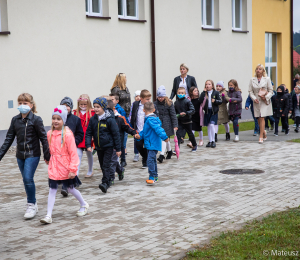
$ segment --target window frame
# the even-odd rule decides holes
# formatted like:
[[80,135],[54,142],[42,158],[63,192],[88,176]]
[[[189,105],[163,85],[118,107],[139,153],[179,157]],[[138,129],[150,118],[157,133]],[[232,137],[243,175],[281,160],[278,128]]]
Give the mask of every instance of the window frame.
[[[277,48],[278,44],[278,38],[276,33],[265,32],[265,36],[268,35],[268,41],[267,39],[268,44],[268,60],[267,62],[265,57],[265,67],[268,73],[267,73],[271,80],[272,81],[271,75],[271,71],[275,66],[276,70],[276,78],[277,79],[273,80],[274,85],[277,86],[278,78],[278,52]],[[273,48],[270,48],[271,45],[272,46],[272,37],[269,36],[271,35],[275,35],[276,37],[276,42],[275,46],[276,54],[276,59],[275,63],[274,61],[270,62],[270,58]],[[265,51],[266,49],[267,46],[265,46]],[[265,41],[265,45],[266,45],[266,39]]]
[[118,13],[118,18],[124,19],[135,20],[139,20],[139,11],[138,6],[139,8],[138,2],[140,1],[136,0],[133,1],[135,1],[136,15],[137,16],[129,16],[125,15],[127,14],[127,1],[129,0],[120,0],[122,1],[123,11],[123,15],[119,15]]
[[210,0],[212,1],[212,25],[207,25],[206,22],[207,13],[206,10],[206,6],[207,0],[202,0],[202,28],[214,28],[214,0]]
[[86,1],[88,4],[88,11],[86,11],[86,15],[89,16],[99,17],[103,17],[103,11],[102,0],[98,0],[99,2],[100,12],[98,13],[93,12],[92,5],[92,0],[86,0]]
[[[242,22],[243,16],[243,6],[242,8],[243,1],[241,0],[232,0],[232,29],[234,30],[238,30],[242,31],[243,26]],[[236,22],[235,24],[236,19],[235,12],[235,5],[236,1],[240,1],[240,28],[235,26]]]

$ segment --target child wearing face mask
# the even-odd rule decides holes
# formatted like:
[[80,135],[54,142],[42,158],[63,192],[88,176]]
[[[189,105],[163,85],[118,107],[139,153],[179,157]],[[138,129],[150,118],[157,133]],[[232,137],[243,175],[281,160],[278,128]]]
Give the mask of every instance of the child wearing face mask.
[[228,91],[229,105],[229,119],[233,122],[233,126],[235,135],[235,137],[234,141],[237,142],[239,141],[239,129],[238,120],[241,119],[242,107],[242,98],[241,91],[236,80],[232,79],[228,82],[229,93]]
[[214,83],[212,80],[207,80],[205,83],[205,87],[203,92],[201,94],[199,99],[201,104],[203,102],[206,97],[206,101],[204,107],[205,114],[204,117],[204,125],[208,127],[208,133],[209,141],[206,147],[216,148],[215,137],[215,125],[217,124],[218,120],[218,115],[219,107],[222,103],[222,101],[220,97],[219,92],[215,90]]
[[[86,131],[88,127],[90,120],[94,115],[95,113],[93,109],[92,110],[92,105],[89,96],[86,94],[82,94],[77,101],[77,108],[78,109],[74,110],[74,115],[79,117],[81,121],[82,129],[83,127],[84,136],[83,140],[78,146],[77,150],[79,158],[80,164],[79,162],[78,170],[77,174],[79,175],[80,168],[82,156],[83,156],[83,152],[86,151],[86,153],[88,160],[88,171],[86,175],[85,174],[85,178],[89,178],[93,176],[93,156],[92,152],[88,151],[85,143],[85,139]],[[91,146],[93,147],[93,139],[91,142]]]
[[293,114],[295,119],[296,127],[294,131],[297,133],[299,132],[300,116],[300,109],[299,105],[300,95],[300,85],[296,85],[294,89],[295,95],[294,94],[292,98],[293,108]]
[[48,131],[47,135],[51,156],[50,160],[48,163],[48,173],[49,193],[48,198],[47,215],[39,222],[46,224],[52,224],[52,213],[55,201],[58,185],[63,184],[74,197],[79,201],[81,206],[79,210],[76,214],[78,216],[83,216],[87,214],[89,206],[84,200],[80,192],[74,188],[81,185],[81,182],[77,176],[77,173],[79,162],[75,140],[73,132],[65,125],[66,123],[68,112],[66,106],[60,105],[55,108],[52,113],[52,125],[51,130]]
[[230,132],[229,121],[227,105],[228,101],[229,101],[228,94],[227,90],[225,90],[224,83],[223,81],[219,81],[216,86],[216,90],[218,91],[220,95],[222,100],[222,104],[219,106],[218,119],[218,123],[219,124],[215,125],[215,142],[217,142],[218,126],[222,124],[224,125],[226,132],[226,141],[229,141],[230,139]]
[[16,136],[17,146],[16,152],[17,162],[22,176],[25,189],[27,196],[27,208],[24,217],[26,219],[30,219],[34,217],[38,211],[38,207],[36,201],[36,190],[34,180],[34,175],[37,167],[40,161],[41,152],[40,143],[41,143],[43,147],[44,161],[50,161],[50,155],[46,132],[45,131],[42,119],[34,114],[38,112],[36,110],[36,105],[31,95],[27,93],[24,93],[18,96],[18,109],[20,114],[12,118],[10,127],[7,132],[6,138],[0,150],[0,162],[9,149]]

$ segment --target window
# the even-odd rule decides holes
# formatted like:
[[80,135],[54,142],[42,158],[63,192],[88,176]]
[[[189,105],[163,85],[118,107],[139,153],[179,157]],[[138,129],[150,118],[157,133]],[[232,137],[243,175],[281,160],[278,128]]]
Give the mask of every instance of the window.
[[86,4],[86,14],[90,16],[103,16],[102,7],[102,0],[85,0]]
[[118,15],[120,18],[131,19],[138,19],[138,0],[118,0]]
[[267,33],[265,35],[265,63],[266,71],[271,80],[274,84],[276,87],[277,85],[277,34]]
[[242,0],[232,0],[232,28],[235,30],[242,30]]
[[213,28],[214,26],[214,0],[202,0],[202,26],[208,28]]

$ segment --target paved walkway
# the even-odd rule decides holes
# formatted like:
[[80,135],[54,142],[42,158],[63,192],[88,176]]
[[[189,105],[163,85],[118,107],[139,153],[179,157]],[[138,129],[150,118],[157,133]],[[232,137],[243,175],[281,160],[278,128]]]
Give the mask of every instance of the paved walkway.
[[[87,169],[87,160],[83,160],[81,177],[83,184],[79,189],[90,206],[90,211],[87,216],[80,218],[74,216],[79,207],[74,197],[63,198],[58,193],[53,215],[53,224],[45,226],[39,223],[39,219],[46,214],[48,189],[47,184],[47,166],[41,161],[35,176],[39,212],[35,219],[27,221],[23,219],[26,200],[21,178],[14,155],[7,155],[0,163],[0,177],[1,181],[0,198],[1,211],[0,226],[0,259],[141,259],[179,259],[186,250],[200,243],[206,243],[210,237],[221,231],[235,229],[247,221],[277,211],[281,211],[289,207],[296,207],[300,205],[299,148],[299,143],[268,141],[262,145],[257,143],[258,137],[238,143],[223,141],[221,136],[216,149],[202,147],[194,154],[187,147],[183,145],[179,162],[175,158],[159,166],[159,183],[155,186],[146,186],[147,171],[140,168],[142,162],[132,163],[132,139],[129,139],[128,163],[125,179],[121,182],[117,181],[105,196],[98,188],[101,177],[98,164],[95,162],[95,176],[90,181],[82,177]],[[256,175],[224,175],[218,171],[231,168],[255,168],[265,170],[265,173]],[[251,137],[251,130],[240,135]]]

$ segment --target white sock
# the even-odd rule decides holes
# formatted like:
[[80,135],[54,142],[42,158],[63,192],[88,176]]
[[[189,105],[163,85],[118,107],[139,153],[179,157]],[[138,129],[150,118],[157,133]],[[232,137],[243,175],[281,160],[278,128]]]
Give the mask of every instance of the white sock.
[[229,133],[230,131],[229,123],[228,123],[224,124],[224,125],[226,133]]
[[47,212],[47,216],[51,218],[52,217],[52,213],[55,202],[55,198],[57,191],[57,189],[54,189],[50,188],[49,191],[48,199]]
[[218,125],[214,125],[215,132],[217,135],[219,127]]
[[166,142],[162,141],[162,144],[161,155],[164,155],[165,154],[166,146]]
[[91,175],[93,171],[93,156],[92,152],[86,151],[86,153],[88,160],[88,171],[87,175]]
[[79,162],[77,174],[78,176],[79,174],[81,164],[81,160],[83,155],[83,150],[81,148],[77,148],[77,153],[79,158]]
[[192,133],[195,134],[195,132],[196,131],[192,130]]
[[81,207],[84,206],[87,204],[84,200],[80,192],[74,188],[70,189],[72,188],[68,188],[68,192],[72,194],[79,202],[81,206],[80,210],[78,211],[83,212],[84,210],[85,209]]
[[170,140],[167,144],[166,142],[167,151],[171,151],[172,150]]
[[203,131],[199,131],[199,134],[200,140],[203,140]]
[[215,131],[214,124],[209,124],[208,127],[209,137],[209,141],[211,142],[215,142]]

